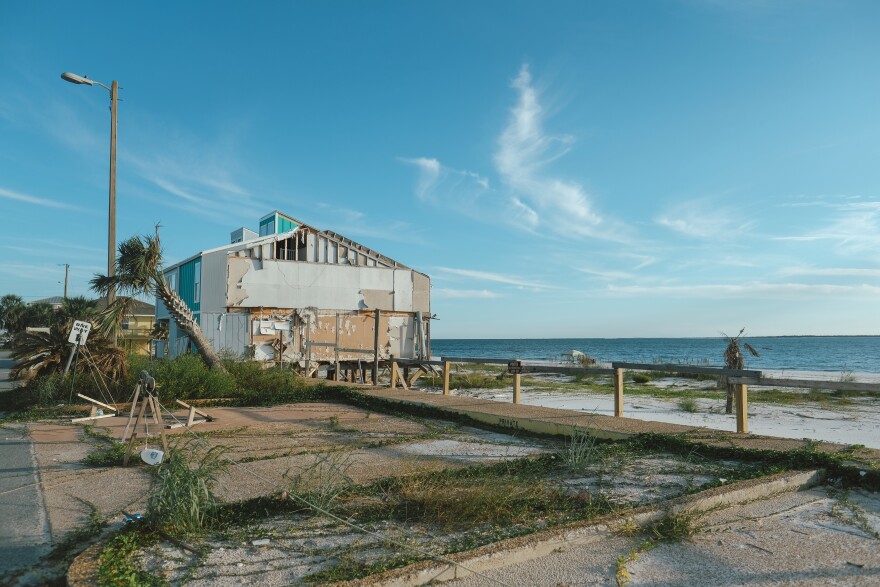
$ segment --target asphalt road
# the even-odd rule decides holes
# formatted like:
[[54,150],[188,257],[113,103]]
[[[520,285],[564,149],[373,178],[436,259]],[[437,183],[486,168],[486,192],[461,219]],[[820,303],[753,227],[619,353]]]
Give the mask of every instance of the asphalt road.
[[[49,550],[50,534],[39,481],[32,443],[27,437],[25,425],[11,424],[0,421],[0,584],[4,584],[12,572],[33,565]],[[7,391],[13,387],[8,380],[8,373],[12,362],[7,351],[0,351],[0,391]]]
[[9,374],[14,362],[12,359],[9,351],[3,350],[0,353],[0,392],[8,391],[16,386],[14,382],[10,379]]

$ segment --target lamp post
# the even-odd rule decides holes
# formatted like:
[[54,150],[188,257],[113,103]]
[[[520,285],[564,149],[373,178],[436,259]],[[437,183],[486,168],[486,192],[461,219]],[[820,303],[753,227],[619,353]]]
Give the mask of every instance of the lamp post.
[[[111,108],[110,162],[109,195],[108,244],[108,277],[115,276],[116,222],[116,159],[117,123],[118,82],[113,80],[110,87],[87,77],[66,72],[61,74],[62,79],[75,84],[98,85],[108,90],[110,94]],[[107,301],[108,307],[115,299],[115,286],[108,291]]]

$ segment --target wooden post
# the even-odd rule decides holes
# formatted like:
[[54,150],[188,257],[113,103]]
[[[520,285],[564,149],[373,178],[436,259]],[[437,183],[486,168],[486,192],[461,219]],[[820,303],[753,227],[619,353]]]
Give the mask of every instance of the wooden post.
[[450,391],[451,361],[444,361],[443,366],[443,395],[449,395]]
[[514,376],[513,399],[513,404],[520,404],[521,380],[521,373],[515,373]]
[[397,381],[398,373],[397,375],[398,367],[393,354],[390,358],[391,366],[391,377],[390,388],[395,389],[397,385]]
[[748,417],[747,413],[748,409],[747,392],[747,385],[741,384],[735,384],[734,386],[736,403],[737,425],[737,433],[748,433]]
[[305,336],[306,358],[306,362],[305,377],[309,379],[311,368],[311,355],[310,334],[311,318],[311,314],[308,314],[307,316],[305,328]]
[[335,345],[334,349],[335,367],[335,372],[334,381],[340,381],[340,368],[339,355],[340,323],[340,317],[338,311],[335,316]]
[[623,417],[623,393],[624,389],[623,378],[623,369],[614,369],[613,379],[615,392],[614,405],[615,417]]
[[379,341],[380,319],[381,310],[377,309],[375,311],[374,351],[374,358],[372,372],[372,383],[374,386],[378,386],[379,363]]

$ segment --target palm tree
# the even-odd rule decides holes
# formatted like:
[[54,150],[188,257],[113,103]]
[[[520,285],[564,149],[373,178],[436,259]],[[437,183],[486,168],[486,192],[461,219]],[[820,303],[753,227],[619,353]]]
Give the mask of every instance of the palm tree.
[[204,362],[212,369],[226,372],[221,361],[211,344],[204,335],[191,310],[167,282],[164,275],[159,233],[157,224],[155,235],[134,236],[120,243],[116,263],[116,271],[114,276],[97,275],[91,280],[92,289],[104,296],[115,289],[124,295],[119,297],[107,308],[105,323],[115,321],[117,325],[126,313],[135,296],[157,296],[163,303],[180,329],[187,335]]
[[[739,345],[742,341],[743,348],[756,358],[760,356],[757,350],[749,344],[741,339],[746,328],[742,328],[736,336],[730,336],[722,332],[728,343],[724,353],[724,358],[726,369],[744,369],[745,363],[745,358]],[[726,414],[733,414],[734,388],[732,384],[727,382]]]
[[66,297],[62,302],[62,306],[56,313],[55,318],[57,322],[65,325],[69,325],[75,320],[90,321],[97,314],[98,308],[98,302],[83,296]]
[[[56,313],[48,332],[21,333],[17,336],[15,349],[12,353],[17,362],[11,372],[13,378],[48,375],[62,372],[71,349],[68,337],[74,320],[84,320],[88,321],[96,316],[96,303],[83,297],[67,298]],[[118,379],[126,377],[128,368],[124,350],[116,347],[111,340],[100,332],[92,332],[88,339],[88,361],[77,361],[76,372],[84,372],[91,364],[109,378]]]
[[13,294],[8,294],[0,298],[0,327],[4,328],[10,333],[17,333],[24,329],[24,315],[27,307],[21,297]]
[[38,302],[27,305],[24,315],[24,324],[25,328],[30,327],[34,327],[43,328],[48,327],[55,322],[55,309],[51,304],[44,302]]

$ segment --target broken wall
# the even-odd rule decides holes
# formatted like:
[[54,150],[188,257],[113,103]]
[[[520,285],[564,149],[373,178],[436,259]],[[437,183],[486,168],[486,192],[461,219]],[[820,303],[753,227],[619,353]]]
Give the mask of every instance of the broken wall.
[[299,308],[316,307],[353,311],[378,309],[384,311],[413,312],[413,270],[323,264],[289,261],[261,260],[231,256],[227,259],[228,265],[226,289],[228,307],[267,308]]

